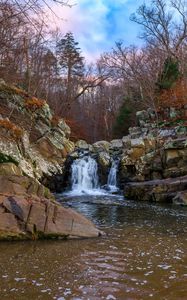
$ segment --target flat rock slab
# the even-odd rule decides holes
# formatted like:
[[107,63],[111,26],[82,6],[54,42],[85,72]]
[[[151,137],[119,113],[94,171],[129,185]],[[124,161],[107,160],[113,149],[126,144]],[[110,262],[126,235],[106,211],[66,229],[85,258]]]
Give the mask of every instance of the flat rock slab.
[[8,196],[3,198],[0,207],[0,240],[13,239],[27,239],[50,238],[54,238],[82,237],[84,238],[97,237],[102,234],[94,225],[93,223],[80,214],[71,209],[66,209],[57,203],[52,202],[48,199],[24,198],[17,196]]
[[147,201],[168,202],[172,202],[175,197],[179,191],[180,192],[185,191],[187,188],[187,176],[182,176],[184,177],[172,178],[158,180],[154,180],[141,182],[135,182],[127,183],[124,190],[125,197],[128,199],[133,199],[143,201]]

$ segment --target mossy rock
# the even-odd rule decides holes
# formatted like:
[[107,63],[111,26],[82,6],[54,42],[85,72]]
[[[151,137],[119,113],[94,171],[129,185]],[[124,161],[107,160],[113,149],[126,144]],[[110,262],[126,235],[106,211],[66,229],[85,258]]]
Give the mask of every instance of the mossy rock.
[[12,163],[16,165],[17,167],[19,163],[17,162],[19,161],[17,161],[12,157],[1,152],[0,153],[0,164],[5,163]]

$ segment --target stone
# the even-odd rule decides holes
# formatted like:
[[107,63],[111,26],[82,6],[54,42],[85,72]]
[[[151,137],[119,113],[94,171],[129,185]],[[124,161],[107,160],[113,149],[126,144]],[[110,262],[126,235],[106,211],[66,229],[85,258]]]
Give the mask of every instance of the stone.
[[127,183],[125,187],[124,194],[127,199],[132,199],[142,201],[150,201],[171,202],[175,197],[177,193],[186,190],[187,186],[187,176],[182,176],[184,177],[172,178],[165,179],[159,180],[154,180],[142,182],[139,182]]
[[165,161],[167,167],[172,167],[173,165],[177,165],[177,163],[178,163],[180,159],[179,152],[175,149],[168,149],[170,150],[166,150],[165,153],[166,160]]
[[131,147],[134,148],[145,148],[145,144],[143,138],[137,138],[135,139],[131,139]]
[[110,147],[110,143],[106,141],[99,141],[93,144],[93,148],[96,152],[100,152],[104,151],[105,152],[109,152]]
[[111,149],[116,150],[121,149],[123,147],[123,143],[121,139],[116,139],[114,140],[113,140],[109,143],[111,144],[110,147]]
[[31,205],[28,201],[23,198],[19,198],[14,196],[14,197],[8,196],[10,197],[5,198],[3,202],[3,206],[11,213],[22,221],[27,222],[27,221],[29,214]]
[[0,175],[22,175],[22,172],[20,168],[13,163],[0,163]]
[[20,234],[22,234],[22,232],[19,227],[18,223],[14,215],[10,213],[2,212],[0,210],[0,240],[3,239],[9,239],[10,236],[16,236]]
[[66,209],[56,202],[48,190],[46,194],[46,188],[44,187],[34,179],[23,176],[10,175],[12,176],[0,176],[0,240],[15,239],[27,239],[50,238],[84,237],[97,237],[102,233],[94,226],[95,225],[83,216],[70,209]]
[[187,206],[187,190],[183,191],[178,193],[177,194],[173,199],[173,203],[177,205]]
[[89,150],[89,146],[87,142],[84,140],[78,140],[75,144],[76,147],[81,149],[88,150]]
[[107,168],[109,167],[111,163],[111,159],[109,154],[107,152],[101,151],[103,152],[99,152],[98,157],[98,161],[99,165],[103,168]]

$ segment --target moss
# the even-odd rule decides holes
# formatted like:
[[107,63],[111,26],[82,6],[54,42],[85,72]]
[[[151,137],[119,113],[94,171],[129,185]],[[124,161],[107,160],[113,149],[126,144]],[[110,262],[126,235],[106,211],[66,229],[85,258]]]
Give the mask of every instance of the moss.
[[12,157],[1,152],[0,153],[0,163],[10,163],[8,162],[14,163],[17,167],[19,165],[18,161],[17,161]]

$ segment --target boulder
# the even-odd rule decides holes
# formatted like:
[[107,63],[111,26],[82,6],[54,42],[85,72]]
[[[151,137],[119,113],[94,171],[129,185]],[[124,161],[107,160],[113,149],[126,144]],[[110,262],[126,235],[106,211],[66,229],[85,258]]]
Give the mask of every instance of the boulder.
[[78,140],[75,145],[76,147],[81,149],[88,150],[89,150],[89,146],[87,142],[84,140]]
[[80,237],[97,237],[102,234],[94,225],[94,224],[80,214],[70,209],[66,209],[56,202],[48,190],[36,181],[28,177],[11,175],[13,176],[0,176],[0,240],[19,239],[57,238]]
[[173,199],[173,203],[177,205],[187,206],[187,190],[183,191],[178,193],[177,194]]
[[95,151],[96,152],[100,152],[104,151],[105,152],[109,152],[110,146],[111,146],[109,142],[105,141],[99,141],[93,144],[93,148]]

